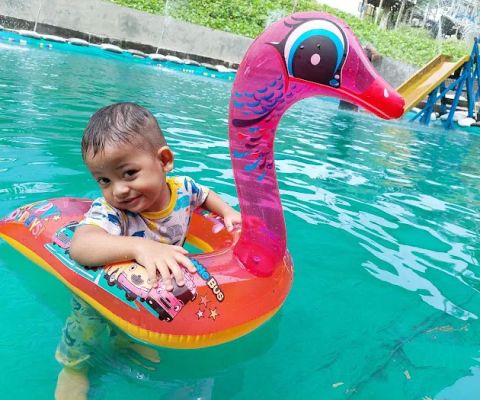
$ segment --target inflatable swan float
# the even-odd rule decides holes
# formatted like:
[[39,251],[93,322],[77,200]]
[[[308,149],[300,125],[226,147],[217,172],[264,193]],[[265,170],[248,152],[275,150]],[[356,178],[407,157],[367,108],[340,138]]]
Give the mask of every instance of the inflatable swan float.
[[187,241],[204,252],[190,256],[198,271],[194,275],[186,272],[186,284],[167,293],[163,287],[153,288],[147,285],[145,269],[134,262],[87,269],[70,260],[68,248],[76,226],[90,206],[89,199],[61,198],[43,201],[18,208],[0,221],[0,236],[10,244],[56,277],[109,320],[132,337],[150,344],[176,348],[194,348],[215,345],[240,337],[259,326],[278,311],[290,290],[293,276],[293,264],[286,247],[286,232],[275,171],[273,145],[277,126],[282,116],[291,105],[307,97],[320,95],[336,97],[356,104],[382,118],[399,118],[403,113],[403,100],[396,91],[377,74],[349,27],[339,19],[325,13],[305,12],[291,15],[272,25],[255,40],[247,52],[238,70],[231,94],[229,118],[229,135],[232,164],[242,216],[242,232],[228,233],[219,218],[202,211],[194,213]]

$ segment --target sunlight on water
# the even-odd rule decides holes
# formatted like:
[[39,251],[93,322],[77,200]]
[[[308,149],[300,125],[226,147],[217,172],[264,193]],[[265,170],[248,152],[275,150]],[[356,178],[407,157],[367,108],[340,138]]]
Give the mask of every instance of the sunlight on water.
[[[399,122],[383,122],[363,113],[338,112],[335,100],[309,99],[293,107],[283,119],[277,133],[276,163],[287,224],[289,246],[296,268],[293,289],[279,315],[256,331],[238,341],[211,349],[185,351],[161,350],[161,363],[156,366],[131,354],[99,351],[92,361],[92,399],[129,399],[133,397],[184,399],[438,399],[474,399],[480,385],[480,272],[479,268],[480,196],[480,134],[447,131]],[[63,196],[92,197],[98,195],[97,187],[82,164],[79,142],[87,119],[97,108],[118,101],[136,101],[153,111],[176,155],[175,174],[187,174],[222,194],[227,201],[237,207],[227,141],[229,83],[83,54],[34,49],[1,43],[0,51],[0,196],[2,216],[20,205],[43,199]],[[35,398],[51,399],[59,367],[53,356],[69,306],[69,293],[59,282],[1,242],[0,273],[4,301],[0,313],[3,323],[0,338],[4,398],[32,399],[30,384],[34,375]]]

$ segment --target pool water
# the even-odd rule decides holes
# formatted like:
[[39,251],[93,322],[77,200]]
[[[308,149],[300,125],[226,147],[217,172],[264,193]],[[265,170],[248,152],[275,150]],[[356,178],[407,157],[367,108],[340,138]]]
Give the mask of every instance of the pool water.
[[[91,399],[331,399],[463,399],[477,399],[480,388],[480,244],[480,135],[422,127],[404,122],[384,122],[366,114],[336,111],[336,102],[310,98],[288,110],[277,132],[276,164],[288,231],[288,245],[295,263],[294,287],[280,312],[258,330],[234,342],[208,349],[182,351],[162,349],[159,366],[146,365],[123,353],[99,358],[91,377]],[[100,193],[82,163],[79,141],[88,117],[99,107],[118,101],[136,101],[154,111],[176,156],[175,173],[189,175],[220,193],[231,205],[237,205],[228,153],[227,124],[230,83],[79,52],[70,53],[3,43],[0,50],[0,195],[2,215],[26,203],[61,196],[94,197]],[[60,367],[53,357],[69,307],[70,294],[58,281],[0,241],[0,289],[3,301],[0,311],[0,361],[2,398],[51,399]]]

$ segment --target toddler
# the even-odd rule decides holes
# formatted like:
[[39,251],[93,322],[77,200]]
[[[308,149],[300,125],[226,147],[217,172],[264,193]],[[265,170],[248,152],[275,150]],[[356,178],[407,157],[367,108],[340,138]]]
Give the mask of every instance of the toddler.
[[[173,290],[172,278],[180,287],[185,284],[182,266],[194,273],[195,268],[183,247],[193,210],[200,206],[222,217],[228,231],[241,222],[240,213],[224,202],[217,194],[187,177],[166,176],[173,168],[174,156],[167,144],[156,119],[148,110],[134,103],[117,103],[98,110],[91,118],[84,132],[82,143],[82,155],[85,163],[98,184],[103,196],[95,200],[76,230],[70,248],[70,256],[77,262],[86,266],[96,266],[130,260],[135,260],[146,269],[149,281],[153,285],[158,285],[158,279],[162,279],[166,290]],[[56,395],[59,400],[64,395],[71,400],[73,393],[70,383],[78,387],[78,398],[85,398],[88,389],[85,362],[89,357],[88,351],[93,351],[95,347],[84,339],[98,336],[94,332],[104,331],[106,324],[98,314],[78,299],[74,299],[74,309],[65,326],[63,337],[57,350],[57,358],[64,366],[58,381]]]

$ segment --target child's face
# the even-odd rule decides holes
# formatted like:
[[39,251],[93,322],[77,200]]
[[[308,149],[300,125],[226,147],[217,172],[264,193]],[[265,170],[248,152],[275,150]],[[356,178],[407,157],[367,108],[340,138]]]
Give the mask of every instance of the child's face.
[[173,155],[168,147],[163,147],[156,152],[147,150],[139,146],[124,143],[120,144],[107,145],[103,152],[97,153],[94,157],[88,152],[85,157],[86,164],[99,185],[103,195],[109,204],[116,208],[137,213],[142,212],[160,211],[167,207],[170,200],[170,191],[166,183],[165,174],[173,168]]

